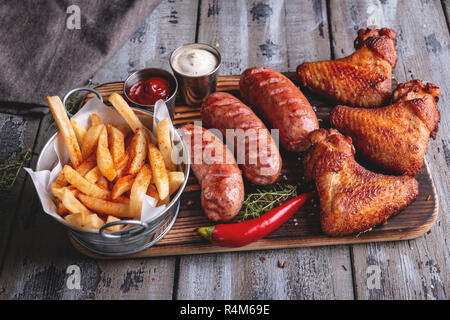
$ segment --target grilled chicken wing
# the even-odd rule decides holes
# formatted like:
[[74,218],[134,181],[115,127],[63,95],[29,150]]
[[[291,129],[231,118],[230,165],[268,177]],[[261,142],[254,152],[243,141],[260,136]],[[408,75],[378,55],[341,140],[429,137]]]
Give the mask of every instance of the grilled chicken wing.
[[352,54],[342,59],[316,62],[307,62],[298,66],[297,74],[302,85],[309,88],[313,92],[348,105],[366,107],[377,107],[386,104],[391,95],[392,69],[396,65],[397,55],[395,47],[396,34],[393,30],[386,28],[360,30],[354,44],[356,51]]
[[305,160],[305,167],[307,175],[315,181],[320,201],[321,212],[320,216],[322,229],[326,234],[334,236],[351,234],[364,231],[386,220],[392,215],[402,210],[415,200],[418,194],[418,182],[414,177],[406,176],[389,176],[375,173],[367,170],[358,164],[354,159],[354,149],[350,138],[344,136],[334,129],[319,129],[309,134],[312,146]]
[[437,108],[437,103],[440,92],[439,88],[429,83],[425,85],[416,79],[404,84],[400,84],[394,92],[393,97],[394,104],[384,107],[372,109],[354,108],[343,106],[335,106],[330,115],[330,124],[344,134],[351,137],[357,151],[365,158],[388,172],[396,174],[415,175],[421,169],[430,136],[434,138],[437,131],[440,118],[440,114]]

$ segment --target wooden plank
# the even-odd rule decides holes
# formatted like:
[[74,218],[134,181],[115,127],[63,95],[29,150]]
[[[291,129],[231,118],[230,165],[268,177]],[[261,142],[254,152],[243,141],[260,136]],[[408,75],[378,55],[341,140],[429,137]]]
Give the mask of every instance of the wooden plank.
[[[175,258],[164,258],[129,261],[97,261],[79,254],[72,246],[65,233],[65,229],[56,223],[53,219],[42,213],[33,185],[27,181],[18,212],[18,221],[14,226],[11,244],[5,262],[5,267],[0,278],[0,299],[152,299],[172,299],[175,264]],[[149,66],[168,68],[167,61],[170,51],[187,42],[194,42],[197,16],[197,1],[164,1],[155,10],[133,36],[92,79],[95,82],[106,82],[123,79],[134,70]],[[71,265],[80,267],[81,289],[72,289],[67,283],[70,278],[66,272]],[[51,132],[43,125],[39,131],[37,151],[39,151],[47,140]]]
[[[330,12],[334,53],[336,57],[342,57],[353,52],[353,41],[359,28],[375,25],[392,28],[397,34],[397,49],[399,58],[393,74],[399,83],[415,78],[434,83],[441,87],[441,96],[438,106],[442,112],[437,139],[430,142],[426,157],[430,167],[437,191],[440,196],[440,212],[437,223],[425,236],[405,242],[391,243],[382,243],[352,246],[356,295],[357,299],[447,299],[450,286],[450,274],[448,237],[449,219],[450,165],[450,113],[444,110],[448,104],[449,90],[447,84],[449,80],[450,68],[449,34],[445,17],[440,1],[357,1],[330,1]],[[368,278],[374,273],[373,269],[379,269],[381,284],[378,288],[368,284]]]
[[[8,159],[14,155],[14,153],[33,148],[36,133],[39,127],[40,117],[19,116],[0,113],[0,166],[2,167],[8,164]],[[18,200],[21,196],[26,173],[21,170],[11,190],[0,194],[0,200],[2,204],[0,208],[0,215],[2,218],[2,222],[0,225],[0,270],[2,270],[3,263],[9,240],[10,233],[13,222],[15,219],[15,213],[17,208]]]
[[[340,299],[353,299],[352,280],[349,251],[344,245],[335,247],[291,249],[249,252],[232,254],[219,254],[181,257],[180,270],[176,299],[260,299],[264,298],[277,299],[289,298],[304,299],[319,298]],[[262,65],[281,71],[294,70],[303,59],[315,57],[324,59],[330,57],[325,1],[211,1],[201,1],[198,41],[218,46],[223,58],[220,74],[239,74],[248,67]],[[286,269],[277,268],[277,259],[284,260]],[[346,271],[341,265],[348,266]]]

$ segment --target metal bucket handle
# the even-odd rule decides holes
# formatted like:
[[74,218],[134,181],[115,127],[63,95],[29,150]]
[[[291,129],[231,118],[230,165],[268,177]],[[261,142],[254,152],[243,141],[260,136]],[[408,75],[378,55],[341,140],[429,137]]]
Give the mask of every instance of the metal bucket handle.
[[[109,239],[116,239],[120,238],[124,236],[134,236],[139,234],[146,230],[149,227],[147,223],[137,220],[122,220],[118,221],[114,221],[104,225],[100,228],[99,233],[102,237]],[[133,228],[122,230],[118,232],[109,233],[104,231],[108,228],[117,225],[137,225],[141,227],[137,229]]]
[[103,98],[101,94],[96,90],[92,88],[88,87],[77,87],[79,88],[75,88],[66,93],[66,94],[63,99],[63,106],[64,106],[69,117],[70,117],[74,116],[67,110],[66,103],[69,97],[74,93],[80,91],[88,91],[93,93],[98,97],[101,102],[103,102]]

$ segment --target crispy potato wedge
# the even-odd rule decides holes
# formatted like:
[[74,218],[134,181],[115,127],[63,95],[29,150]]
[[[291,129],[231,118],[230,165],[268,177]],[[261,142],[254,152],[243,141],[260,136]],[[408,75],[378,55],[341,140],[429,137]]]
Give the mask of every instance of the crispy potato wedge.
[[95,155],[93,154],[90,156],[82,162],[78,168],[76,168],[76,171],[83,176],[84,176],[91,170],[97,166],[96,159]]
[[160,199],[164,199],[169,196],[169,183],[167,171],[165,167],[164,161],[160,152],[154,144],[150,143],[148,145],[148,155],[151,168],[153,176],[153,180],[156,187],[158,191],[159,197]]
[[96,214],[92,214],[86,217],[83,225],[83,229],[88,230],[98,230],[106,223]]
[[135,134],[130,143],[130,160],[128,166],[128,174],[134,175],[138,173],[144,164],[147,156],[147,140],[145,134],[139,127]]
[[109,181],[113,181],[115,179],[116,175],[113,159],[108,147],[108,140],[107,131],[105,126],[103,126],[98,139],[97,152],[97,164],[103,176],[107,178]]
[[128,191],[131,190],[135,177],[136,176],[131,175],[127,175],[120,178],[116,181],[112,189],[111,194],[111,199],[116,199],[123,194]]
[[157,124],[157,136],[158,146],[162,156],[167,170],[170,171],[175,171],[176,167],[172,159],[172,145],[170,137],[170,122],[168,118],[165,118]]
[[130,199],[127,197],[123,195],[118,197],[117,198],[112,200],[112,202],[122,203],[124,204],[128,204],[130,203]]
[[117,168],[117,164],[119,164],[125,156],[125,137],[122,132],[118,129],[111,125],[108,125],[107,127],[110,151],[112,156],[115,167]]
[[[113,226],[106,228],[106,230],[111,232],[120,231],[122,229],[123,225],[117,225]],[[106,224],[113,222],[120,221],[120,219],[116,217],[110,215],[107,217]]]
[[98,180],[96,184],[101,188],[106,189],[104,190],[109,190],[109,184],[107,179],[102,175]]
[[87,173],[84,176],[85,179],[92,183],[96,183],[102,176],[102,174],[98,166],[96,166]]
[[75,196],[69,189],[64,189],[64,191],[62,199],[62,203],[64,206],[70,213],[75,214],[80,214],[81,220],[80,220],[82,225],[83,224],[85,220],[85,219],[88,215],[92,214]]
[[64,174],[63,170],[62,169],[58,176],[54,182],[61,186],[65,186],[69,183],[68,182],[65,177]]
[[81,214],[69,214],[64,217],[64,220],[73,227],[78,229],[82,229],[83,227]]
[[101,214],[112,215],[117,217],[130,218],[134,218],[134,216],[130,214],[129,204],[108,201],[83,194],[79,194],[79,198],[82,203],[87,207],[93,211]]
[[78,142],[80,146],[82,145],[84,138],[86,134],[87,130],[85,129],[72,118],[71,117],[70,122],[77,138]]
[[101,119],[97,114],[93,113],[92,113],[90,118],[91,122],[91,127],[94,126],[99,125],[103,123]]
[[142,203],[144,196],[146,193],[151,180],[152,175],[152,171],[149,165],[145,163],[137,175],[133,183],[130,194],[130,213],[136,218],[140,218],[141,214],[142,207]]
[[101,124],[99,125],[93,126],[88,129],[82,144],[81,146],[81,150],[83,158],[85,159],[92,153],[93,153],[96,148],[98,141],[99,136],[101,131],[104,126],[105,125]]
[[87,180],[80,174],[71,167],[69,165],[65,165],[63,169],[64,170],[64,174],[68,182],[82,192],[88,195],[99,198],[104,199],[108,198],[110,194],[109,190],[103,189],[97,185],[92,183]]
[[64,192],[64,186],[62,186],[55,181],[55,182],[52,183],[50,189],[51,192],[58,200],[62,201],[62,199]]
[[113,93],[109,96],[108,100],[119,113],[122,117],[128,124],[134,132],[136,132],[138,128],[145,128],[141,121],[139,120],[137,116],[122,96],[117,93]]
[[64,143],[68,152],[70,160],[74,167],[76,168],[82,163],[83,159],[82,153],[79,146],[78,141],[72,126],[67,115],[66,110],[63,105],[61,99],[57,96],[47,96],[47,102],[57,125],[61,134],[63,138]]
[[183,172],[175,171],[171,172],[168,172],[169,186],[169,194],[171,195],[176,192],[183,183],[185,179],[185,176]]
[[157,200],[159,200],[159,196],[158,192],[156,188],[153,184],[150,184],[148,187],[146,194],[151,197]]

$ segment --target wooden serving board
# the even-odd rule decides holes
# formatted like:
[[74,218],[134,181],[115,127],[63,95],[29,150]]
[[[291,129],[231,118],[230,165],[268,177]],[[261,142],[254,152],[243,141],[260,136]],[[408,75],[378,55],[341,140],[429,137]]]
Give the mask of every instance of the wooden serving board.
[[[389,219],[387,223],[376,227],[370,231],[356,235],[337,237],[330,237],[322,233],[319,220],[319,203],[318,198],[314,198],[307,202],[290,220],[277,230],[265,238],[241,248],[224,248],[211,245],[195,232],[198,227],[212,225],[211,221],[207,219],[202,210],[200,200],[200,187],[192,172],[181,199],[179,216],[171,229],[156,245],[143,251],[131,255],[121,256],[104,256],[92,252],[82,246],[70,237],[74,247],[82,253],[93,258],[115,259],[194,254],[268,249],[360,243],[411,239],[422,235],[428,231],[436,221],[438,213],[438,197],[426,161],[416,177],[419,183],[419,194],[417,200],[408,207],[404,211]],[[299,193],[313,189],[312,183],[305,182],[301,154],[291,153],[280,149],[283,160],[283,170],[277,182],[295,184]],[[328,117],[331,110],[334,105],[304,91],[305,95],[314,107],[321,127],[329,127]],[[199,107],[184,106],[177,101],[174,124],[177,126],[197,120],[201,120]],[[218,76],[217,91],[228,91],[239,98],[238,88],[239,76]],[[113,92],[123,94],[123,82],[113,82],[100,85],[94,89],[100,92],[105,99]],[[245,181],[246,193],[254,191],[257,187]],[[293,78],[294,73],[286,73],[287,77]],[[86,97],[85,101],[94,96],[90,93]]]

